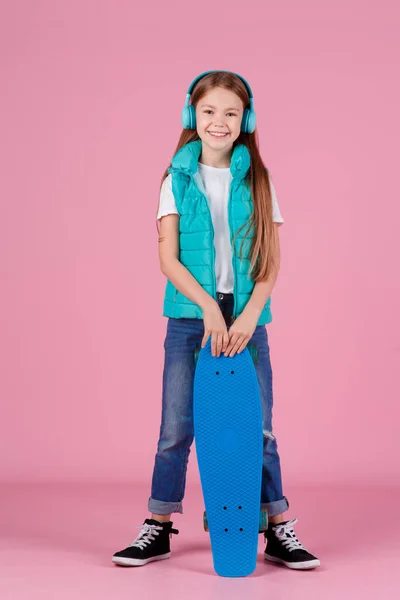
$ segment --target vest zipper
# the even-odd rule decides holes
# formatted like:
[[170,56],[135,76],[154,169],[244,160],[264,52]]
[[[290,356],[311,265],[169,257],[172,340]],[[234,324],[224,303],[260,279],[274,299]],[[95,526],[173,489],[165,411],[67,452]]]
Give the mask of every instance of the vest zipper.
[[232,245],[233,233],[232,234],[233,228],[233,224],[231,220],[231,215],[232,209],[231,205],[232,203],[231,199],[232,193],[232,185],[233,181],[232,179],[229,187],[228,206],[228,222],[230,229],[230,237],[232,253],[232,263],[234,278],[233,301],[234,299],[233,314],[233,320],[235,320],[237,316],[236,313],[236,305],[237,307],[236,294],[237,286],[236,281],[237,277],[236,276],[236,262],[234,254],[234,249]]

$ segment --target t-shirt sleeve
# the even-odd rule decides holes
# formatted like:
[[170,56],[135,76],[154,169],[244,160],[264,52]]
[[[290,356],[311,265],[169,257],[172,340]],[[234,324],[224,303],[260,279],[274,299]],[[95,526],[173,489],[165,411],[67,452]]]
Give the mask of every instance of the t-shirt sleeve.
[[270,185],[272,201],[273,211],[273,221],[278,223],[278,226],[281,226],[284,222],[284,221],[280,212],[280,207],[279,209],[278,201],[275,188],[270,174],[268,174]]
[[173,175],[169,174],[164,180],[160,191],[159,208],[157,215],[157,220],[161,219],[161,217],[169,214],[179,214],[177,208],[172,190],[172,176]]

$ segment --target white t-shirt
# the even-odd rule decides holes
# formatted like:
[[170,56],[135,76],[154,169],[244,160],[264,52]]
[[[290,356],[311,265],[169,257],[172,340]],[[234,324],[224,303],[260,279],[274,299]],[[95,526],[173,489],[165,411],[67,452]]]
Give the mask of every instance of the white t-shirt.
[[[232,255],[228,217],[228,199],[230,183],[232,179],[229,167],[225,168],[212,167],[198,162],[198,169],[203,182],[209,204],[215,234],[214,238],[215,252],[215,273],[217,284],[217,291],[223,293],[233,293],[234,278],[232,262]],[[168,174],[163,182],[160,195],[159,209],[157,215],[157,220],[168,214],[179,214],[176,205],[172,189],[172,175]],[[274,186],[270,177],[270,182],[273,210],[273,221],[280,225],[284,222],[280,212]]]

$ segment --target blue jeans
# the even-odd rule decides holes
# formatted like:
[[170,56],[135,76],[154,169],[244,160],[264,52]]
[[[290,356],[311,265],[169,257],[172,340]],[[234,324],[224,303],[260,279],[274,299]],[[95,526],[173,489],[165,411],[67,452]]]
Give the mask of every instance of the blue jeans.
[[[155,514],[183,513],[182,501],[184,496],[188,459],[194,436],[193,413],[193,388],[195,368],[195,349],[201,347],[201,342],[204,335],[204,319],[188,318],[169,318],[164,346],[165,350],[165,358],[163,376],[161,424],[152,480],[151,495],[148,501],[148,510]],[[281,468],[276,439],[272,432],[272,410],[273,404],[272,373],[267,331],[264,324],[256,327],[253,335],[248,344],[257,345],[258,355],[254,364],[259,382],[262,407],[264,442],[261,493],[261,508],[266,508],[270,517],[284,512],[289,506],[288,499],[282,494]],[[232,325],[233,295],[217,293],[217,300],[228,328]]]

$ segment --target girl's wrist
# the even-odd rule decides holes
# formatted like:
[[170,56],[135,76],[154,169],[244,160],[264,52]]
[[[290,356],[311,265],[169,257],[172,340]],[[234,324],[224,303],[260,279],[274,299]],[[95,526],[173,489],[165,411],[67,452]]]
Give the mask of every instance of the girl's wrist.
[[216,300],[210,295],[207,293],[206,292],[204,297],[199,304],[199,305],[202,309],[203,310],[208,308],[214,305],[215,304],[217,304]]
[[250,299],[246,305],[244,309],[251,313],[255,315],[260,316],[262,312],[263,309],[257,305]]

